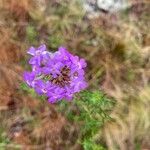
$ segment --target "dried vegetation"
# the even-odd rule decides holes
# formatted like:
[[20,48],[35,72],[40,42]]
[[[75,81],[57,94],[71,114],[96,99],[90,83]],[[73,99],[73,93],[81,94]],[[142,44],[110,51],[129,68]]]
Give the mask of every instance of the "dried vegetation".
[[[89,89],[100,89],[117,100],[117,104],[112,112],[111,116],[115,121],[106,123],[102,130],[101,137],[106,143],[109,149],[115,150],[116,148],[123,150],[135,149],[139,147],[143,149],[150,149],[150,136],[148,131],[150,130],[150,113],[149,109],[150,103],[150,31],[149,17],[150,3],[146,1],[142,3],[133,3],[133,6],[121,14],[103,14],[97,18],[88,19],[81,10],[80,6],[74,1],[64,0],[66,1],[28,0],[0,0],[0,123],[0,148],[15,148],[42,149],[50,147],[56,150],[68,146],[68,149],[74,149],[79,150],[80,146],[74,142],[77,140],[76,132],[79,130],[74,124],[73,128],[64,117],[56,111],[54,106],[47,105],[47,103],[42,103],[26,93],[19,90],[19,85],[22,80],[21,74],[26,67],[25,63],[27,59],[25,53],[26,48],[33,44],[36,45],[45,42],[49,48],[54,50],[60,45],[65,45],[71,52],[86,58],[88,63],[87,76],[90,85]],[[69,140],[65,135],[74,140],[74,141]]]

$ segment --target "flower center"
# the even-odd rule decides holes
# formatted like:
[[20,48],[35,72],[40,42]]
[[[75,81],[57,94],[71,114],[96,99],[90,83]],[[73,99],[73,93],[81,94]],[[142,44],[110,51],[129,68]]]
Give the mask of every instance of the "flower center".
[[53,78],[50,80],[52,83],[62,87],[64,87],[64,86],[69,84],[70,82],[70,78],[69,74],[70,72],[70,68],[69,68],[66,66],[64,66],[61,70],[59,76],[58,74],[56,78]]

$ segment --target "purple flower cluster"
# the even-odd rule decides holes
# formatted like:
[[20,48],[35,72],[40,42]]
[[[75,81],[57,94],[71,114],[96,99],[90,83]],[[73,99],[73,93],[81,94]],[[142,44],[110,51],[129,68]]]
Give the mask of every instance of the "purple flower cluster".
[[54,53],[50,53],[50,52],[46,50],[46,46],[44,44],[37,48],[33,47],[32,47],[28,50],[28,54],[32,55],[32,56],[29,61],[29,63],[32,67],[32,71],[30,72],[25,72],[24,75],[24,79],[26,83],[38,93],[38,94],[47,96],[50,103],[54,103],[62,99],[70,100],[72,99],[74,94],[86,88],[87,86],[84,75],[84,70],[82,70],[86,67],[86,63],[84,59],[79,59],[79,57],[75,56],[70,53],[63,47],[59,47],[58,51]]

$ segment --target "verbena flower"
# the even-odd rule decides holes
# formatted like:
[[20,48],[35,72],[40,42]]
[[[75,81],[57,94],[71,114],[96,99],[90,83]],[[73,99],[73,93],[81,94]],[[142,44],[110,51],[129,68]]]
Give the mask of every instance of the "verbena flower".
[[38,94],[47,96],[50,103],[54,103],[62,99],[71,100],[72,100],[74,94],[78,92],[79,92],[87,87],[87,82],[85,81],[84,72],[84,68],[86,67],[86,63],[84,59],[81,59],[77,56],[75,56],[70,53],[63,47],[59,47],[58,51],[54,53],[50,53],[50,52],[46,50],[46,46],[45,45],[41,45],[41,46],[37,48],[32,47],[26,52],[32,56],[29,61],[29,65],[30,64],[32,68],[32,72],[25,72],[24,75],[24,79],[26,83],[38,93]]

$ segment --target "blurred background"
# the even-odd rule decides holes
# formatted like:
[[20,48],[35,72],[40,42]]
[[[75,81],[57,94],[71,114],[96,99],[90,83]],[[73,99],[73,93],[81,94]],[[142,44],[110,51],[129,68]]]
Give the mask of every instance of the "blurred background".
[[[131,150],[150,150],[150,56],[150,0],[54,0],[0,0],[0,150],[11,149],[67,150]],[[28,69],[27,61],[28,57],[26,53],[29,46],[38,46],[44,42],[50,51],[56,51],[60,45],[65,46],[70,52],[86,59],[88,66],[86,72],[86,77],[89,84],[88,90],[92,91],[97,90],[101,91],[111,99],[115,99],[116,103],[111,110],[110,115],[114,121],[107,121],[101,126],[97,132],[100,146],[98,147],[93,145],[89,148],[79,142],[80,135],[80,126],[78,123],[69,121],[65,115],[56,109],[57,106],[42,102],[34,95],[21,90],[20,85],[22,81],[22,74],[25,69]],[[67,109],[74,109],[70,103]]]

